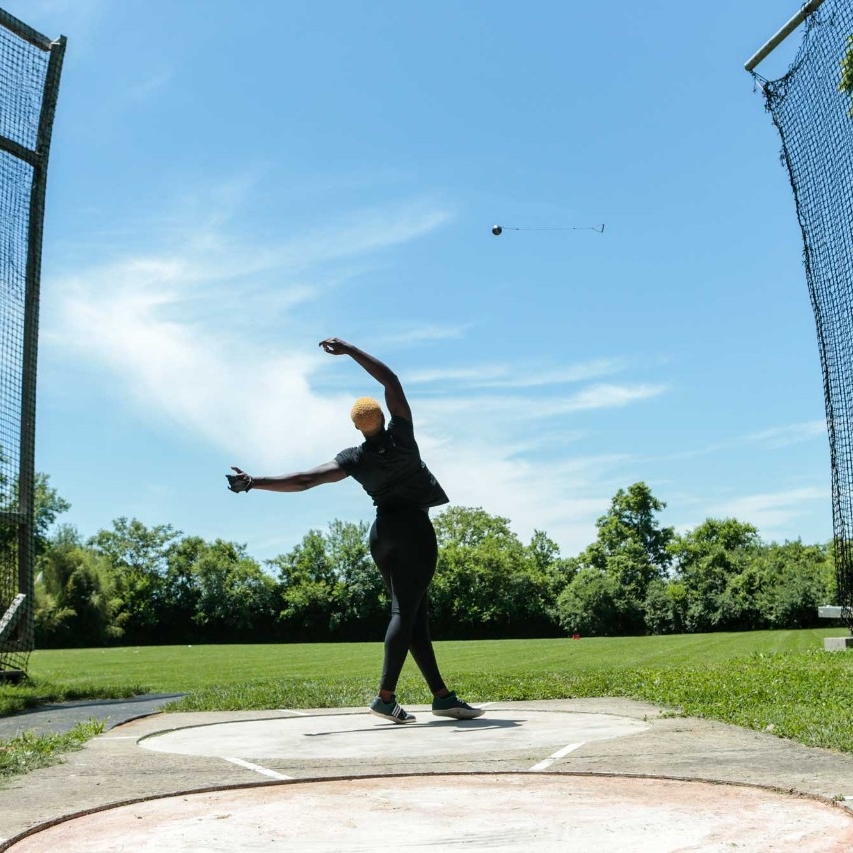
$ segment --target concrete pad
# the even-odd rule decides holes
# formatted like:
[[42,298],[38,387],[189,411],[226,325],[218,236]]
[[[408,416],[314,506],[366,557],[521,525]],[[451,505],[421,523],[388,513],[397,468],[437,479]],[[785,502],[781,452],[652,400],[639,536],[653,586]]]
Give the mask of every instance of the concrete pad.
[[538,774],[463,774],[339,779],[197,793],[123,805],[60,823],[21,839],[7,849],[13,853],[43,853],[48,850],[100,853],[128,850],[179,853],[221,853],[303,850],[319,853],[384,850],[434,850],[447,844],[462,849],[505,851],[601,850],[607,853],[653,853],[745,851],[815,853],[848,853],[853,847],[853,818],[845,811],[823,803],[763,789],[671,780]]
[[334,714],[224,723],[179,729],[140,739],[140,746],[154,751],[185,755],[237,758],[254,762],[275,761],[326,761],[331,758],[356,762],[381,754],[389,765],[402,760],[423,758],[434,760],[463,754],[471,758],[479,754],[489,755],[520,748],[546,758],[556,751],[592,742],[641,733],[650,728],[648,723],[627,717],[582,713],[563,713],[529,710],[489,711],[486,716],[466,721],[432,717],[428,709],[418,710],[417,722],[402,725],[387,722],[370,715]]
[[[404,778],[473,774],[477,778],[523,774],[535,792],[538,778],[559,775],[570,785],[586,785],[576,780],[606,777],[611,837],[619,842],[621,814],[636,814],[636,800],[622,799],[622,780],[701,784],[683,789],[689,802],[705,803],[705,791],[736,785],[774,795],[778,815],[803,801],[849,818],[853,804],[853,755],[803,745],[768,732],[758,732],[708,720],[684,717],[652,704],[612,697],[487,703],[487,716],[466,723],[434,718],[423,708],[410,708],[419,715],[416,727],[394,726],[365,713],[365,708],[162,713],[134,720],[98,736],[60,763],[7,781],[0,792],[0,851],[18,849],[25,837],[42,837],[41,832],[84,814],[166,797],[189,803],[206,792],[248,789],[249,802],[226,809],[226,800],[211,800],[209,817],[231,815],[250,807],[253,794],[263,795],[271,779],[304,783],[381,778],[391,787]],[[835,850],[830,844],[814,847],[758,842],[748,840],[682,846],[681,851],[711,850],[783,851]],[[204,730],[221,726],[219,746],[182,740],[162,741],[163,746],[188,748],[184,754],[149,748],[158,740],[185,730],[192,741]],[[136,838],[132,813],[124,810],[124,828],[106,851],[155,849],[140,842],[124,843],[123,837]],[[281,825],[272,812],[259,815],[252,849]],[[363,741],[371,746],[357,758],[343,758],[334,747],[336,739]],[[274,723],[272,740],[251,742],[243,726],[265,720]],[[609,839],[597,846],[554,843],[551,849],[614,850]],[[667,788],[658,788],[650,799],[655,809],[669,807]],[[441,749],[458,742],[458,752],[436,755],[422,748],[422,739]],[[376,843],[338,843],[337,850],[375,850]],[[40,850],[76,853],[76,845],[46,843]],[[232,736],[244,741],[242,759],[228,754]],[[752,811],[756,831],[767,821],[763,811]],[[218,847],[212,842],[195,850],[247,849],[237,845]],[[182,850],[160,839],[158,851]],[[464,837],[466,826],[457,822],[452,831]],[[652,846],[634,847],[632,853],[659,849]],[[688,819],[675,810],[667,820]],[[285,722],[297,724],[285,738]],[[502,730],[475,727],[501,723]],[[326,753],[318,753],[321,740],[329,746]],[[318,826],[326,819],[320,810]]]

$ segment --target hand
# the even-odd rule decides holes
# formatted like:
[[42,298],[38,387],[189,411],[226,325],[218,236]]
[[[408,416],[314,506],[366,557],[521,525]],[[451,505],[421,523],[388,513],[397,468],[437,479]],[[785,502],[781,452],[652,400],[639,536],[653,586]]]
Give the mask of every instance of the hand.
[[328,338],[320,342],[319,346],[323,348],[325,352],[335,355],[349,354],[353,350],[353,346],[347,342],[333,336],[332,338]]
[[225,474],[229,484],[228,487],[231,491],[236,493],[243,492],[248,492],[254,484],[251,476],[237,467],[232,466],[232,470],[237,474]]

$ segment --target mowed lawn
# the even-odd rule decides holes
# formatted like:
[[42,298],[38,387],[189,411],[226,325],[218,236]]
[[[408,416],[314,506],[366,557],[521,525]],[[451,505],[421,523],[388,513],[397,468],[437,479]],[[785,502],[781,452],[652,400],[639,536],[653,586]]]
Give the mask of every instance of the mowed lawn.
[[[300,679],[345,678],[377,680],[382,660],[382,643],[319,643],[266,645],[210,645],[51,650],[35,651],[30,658],[29,675],[36,681],[76,687],[119,688],[122,684],[159,692],[188,692],[267,679]],[[445,673],[512,674],[532,676],[555,673],[568,674],[612,669],[699,666],[756,654],[803,652],[822,649],[823,637],[844,634],[843,629],[798,630],[645,637],[435,642],[439,663]],[[411,661],[407,661],[406,675],[417,673]]]
[[[448,684],[471,702],[610,696],[619,696],[653,702],[675,713],[705,717],[793,738],[806,744],[853,752],[853,653],[823,651],[823,637],[845,635],[843,627],[817,630],[732,633],[651,637],[437,642],[437,654]],[[37,651],[30,658],[31,685],[0,687],[0,712],[7,713],[44,702],[73,698],[120,697],[148,691],[187,694],[165,710],[226,710],[364,706],[375,693],[383,653],[381,643],[344,644],[216,645]],[[414,666],[408,661],[397,692],[402,703],[423,704],[431,699]]]

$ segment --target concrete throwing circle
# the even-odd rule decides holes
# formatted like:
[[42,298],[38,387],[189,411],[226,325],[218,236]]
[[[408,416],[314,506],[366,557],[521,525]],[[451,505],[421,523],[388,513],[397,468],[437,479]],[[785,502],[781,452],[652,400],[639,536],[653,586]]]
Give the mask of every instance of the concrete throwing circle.
[[264,760],[321,761],[330,759],[355,760],[379,754],[392,765],[395,760],[483,754],[521,750],[546,757],[559,748],[640,733],[648,729],[650,725],[636,719],[604,714],[489,710],[487,715],[474,720],[460,721],[429,716],[429,712],[417,712],[417,722],[403,725],[388,723],[368,714],[334,714],[232,722],[184,728],[155,734],[141,740],[139,745],[150,750],[183,755],[233,757],[260,762]]
[[512,851],[596,850],[602,853],[671,853],[688,851],[714,853],[735,849],[757,853],[795,850],[799,853],[846,853],[853,848],[853,819],[841,809],[827,804],[761,789],[689,781],[554,774],[462,774],[321,780],[181,795],[120,806],[59,823],[10,845],[11,853],[42,853],[47,850],[101,853],[116,851],[168,851],[172,853],[226,853],[303,850],[318,853],[377,850],[434,851],[445,845],[467,850]]

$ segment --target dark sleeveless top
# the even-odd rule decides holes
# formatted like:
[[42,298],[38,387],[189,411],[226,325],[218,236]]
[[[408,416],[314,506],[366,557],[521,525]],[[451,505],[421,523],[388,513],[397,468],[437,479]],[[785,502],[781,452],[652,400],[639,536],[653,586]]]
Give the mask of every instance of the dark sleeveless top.
[[345,472],[359,482],[371,498],[378,511],[411,508],[426,509],[448,503],[449,499],[440,485],[421,459],[411,422],[401,417],[392,417],[379,441],[366,440],[360,445],[346,449],[337,454],[335,460]]

